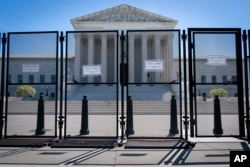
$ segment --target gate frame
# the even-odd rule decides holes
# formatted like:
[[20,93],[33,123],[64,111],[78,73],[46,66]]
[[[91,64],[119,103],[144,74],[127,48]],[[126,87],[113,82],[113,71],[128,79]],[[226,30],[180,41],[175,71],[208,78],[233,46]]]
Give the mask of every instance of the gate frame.
[[[118,126],[119,120],[119,112],[118,114],[119,108],[119,76],[118,72],[119,68],[118,63],[119,65],[119,46],[120,42],[119,39],[119,35],[120,35],[118,30],[108,30],[98,31],[100,30],[94,31],[86,31],[82,30],[84,31],[66,31],[66,37],[65,35],[66,40],[65,49],[65,67],[64,74],[65,78],[64,83],[64,102],[65,100],[64,107],[64,116],[61,117],[64,119],[64,127],[63,138],[65,139],[69,138],[78,139],[103,139],[103,138],[107,139],[118,139],[119,135],[119,130]],[[68,34],[74,34],[72,35],[79,33],[116,33],[116,51],[114,56],[116,56],[116,60],[117,59],[115,63],[117,68],[116,77],[116,81],[112,82],[103,82],[97,83],[101,85],[115,84],[116,86],[116,132],[115,136],[93,136],[89,135],[83,136],[84,135],[78,136],[68,136],[67,133],[67,114],[68,116],[67,109],[67,86],[70,85],[93,85],[97,84],[93,82],[89,83],[82,83],[84,82],[79,83],[69,84],[67,81],[68,78],[66,77],[68,73],[67,71],[68,65],[68,42],[69,42],[68,38]]]
[[5,98],[4,93],[4,87],[5,81],[4,83],[5,69],[5,57],[6,51],[5,53],[6,47],[6,35],[5,33],[1,34],[0,32],[0,37],[1,41],[0,42],[1,52],[2,50],[1,54],[2,58],[1,56],[1,85],[0,92],[1,96],[0,103],[0,140],[3,136],[4,121],[5,117],[3,114],[4,114],[4,102]]
[[[58,95],[59,94],[59,90],[58,85],[59,87],[59,81],[58,81],[60,77],[59,74],[59,61],[61,61],[61,56],[59,56],[59,45],[58,47],[59,41],[59,32],[57,31],[35,31],[33,32],[8,32],[6,40],[7,40],[7,55],[5,59],[6,61],[5,80],[5,96],[6,94],[5,101],[5,115],[4,138],[27,138],[25,139],[32,138],[40,139],[43,138],[57,138],[58,129],[57,128],[58,105],[58,97],[62,96],[62,94]],[[10,35],[14,35],[13,34],[55,34],[56,36],[56,53],[55,57],[56,61],[56,83],[29,83],[29,85],[55,85],[55,112],[54,116],[55,122],[54,129],[55,127],[54,134],[55,135],[47,135],[43,136],[39,135],[25,135],[9,136],[7,135],[7,131],[8,111],[8,91],[9,85],[24,85],[28,83],[24,83],[18,84],[19,83],[9,84],[8,81],[9,68],[10,48]]]
[[188,53],[189,75],[189,93],[190,103],[189,101],[190,107],[190,136],[193,137],[214,137],[216,136],[206,135],[201,135],[203,136],[198,135],[196,122],[197,124],[197,111],[196,88],[196,84],[195,61],[195,47],[193,41],[194,43],[194,35],[195,33],[206,34],[226,34],[228,33],[235,34],[236,60],[236,61],[237,83],[234,85],[237,85],[238,95],[238,107],[239,129],[239,135],[223,135],[220,137],[237,137],[241,138],[245,136],[244,119],[244,107],[243,86],[243,73],[242,58],[241,37],[241,28],[188,28]]
[[[126,70],[125,77],[126,75],[126,80],[125,78],[127,88],[126,91],[126,100],[128,103],[129,95],[129,85],[134,85],[139,84],[144,85],[148,85],[152,84],[161,85],[167,84],[171,85],[172,84],[179,85],[180,98],[177,100],[177,104],[180,108],[179,107],[179,111],[177,111],[177,115],[180,114],[179,117],[179,132],[180,130],[178,137],[162,137],[158,136],[154,137],[144,136],[130,136],[126,134],[127,139],[183,139],[183,127],[182,122],[183,112],[182,108],[183,104],[185,104],[186,99],[183,99],[182,101],[182,85],[181,87],[182,76],[184,76],[184,81],[185,79],[186,70],[183,71],[184,75],[182,75],[182,66],[181,61],[182,57],[181,46],[182,38],[181,31],[178,29],[158,29],[138,30],[134,30],[130,29],[132,30],[126,30],[126,60],[125,58],[126,62],[123,64],[127,64],[125,70]],[[178,60],[179,72],[179,82],[175,83],[167,82],[149,82],[145,83],[141,82],[136,82],[130,83],[129,80],[129,32],[173,32],[173,33],[177,32],[178,34],[178,54],[179,62]],[[126,119],[126,123],[128,123],[128,119]],[[178,100],[179,100],[179,104],[178,105]],[[184,84],[184,88],[185,90],[185,86]],[[186,132],[187,134],[187,130],[185,130]],[[187,136],[185,139],[187,140]],[[122,116],[125,117],[125,115]]]
[[250,30],[248,30],[248,34],[246,30],[243,30],[243,36],[242,34],[243,42],[243,47],[244,61],[244,65],[245,77],[244,75],[245,83],[245,99],[246,115],[244,116],[246,123],[247,140],[250,141],[250,119],[249,110],[250,112],[249,103],[249,74],[250,58],[249,60],[250,54]]

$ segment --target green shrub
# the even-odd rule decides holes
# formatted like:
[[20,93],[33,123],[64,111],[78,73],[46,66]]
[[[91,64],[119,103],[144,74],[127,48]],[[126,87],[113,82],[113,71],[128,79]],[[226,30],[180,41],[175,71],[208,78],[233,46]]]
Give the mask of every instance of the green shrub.
[[16,93],[16,97],[25,97],[34,96],[36,92],[36,89],[29,85],[21,85],[23,86],[19,86],[17,89]]
[[217,88],[210,90],[210,93],[209,93],[212,98],[216,97],[214,96],[217,95],[220,97],[228,97],[228,93],[225,89],[221,88]]

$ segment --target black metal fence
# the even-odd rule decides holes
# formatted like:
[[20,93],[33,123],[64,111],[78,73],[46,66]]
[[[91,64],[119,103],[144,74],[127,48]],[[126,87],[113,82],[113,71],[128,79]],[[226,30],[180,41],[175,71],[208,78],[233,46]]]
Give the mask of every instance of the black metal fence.
[[[1,34],[1,85],[0,132],[1,138],[18,137],[34,137],[38,138],[47,137],[59,138],[76,137],[85,137],[94,138],[98,137],[129,138],[184,138],[188,140],[189,130],[191,135],[200,137],[231,136],[249,139],[249,97],[250,31],[243,31],[239,28],[190,28],[187,35],[185,29],[181,34],[180,30],[146,30],[110,31],[70,31],[65,34],[57,32],[13,32]],[[218,88],[226,90],[226,94],[220,95],[218,104],[210,90]]]
[[119,97],[119,89],[118,64],[119,60],[118,53],[119,45],[118,31],[73,31],[71,32],[66,32],[66,47],[65,70],[65,92],[65,124],[64,135],[72,137],[98,137],[118,138],[119,108],[118,109]]
[[[5,77],[1,84],[5,86],[5,91],[1,93],[4,97],[4,102],[5,112],[3,112],[5,120],[4,125],[4,137],[49,137],[57,137],[57,127],[58,103],[60,94],[59,89],[59,73],[60,65],[59,67],[60,58],[58,55],[58,32],[33,32],[25,33],[20,32],[16,33],[8,33],[7,39],[7,49],[5,62],[2,64],[6,64],[6,68],[1,70],[5,72]],[[38,106],[43,102],[43,105]],[[4,58],[5,54],[1,57]]]

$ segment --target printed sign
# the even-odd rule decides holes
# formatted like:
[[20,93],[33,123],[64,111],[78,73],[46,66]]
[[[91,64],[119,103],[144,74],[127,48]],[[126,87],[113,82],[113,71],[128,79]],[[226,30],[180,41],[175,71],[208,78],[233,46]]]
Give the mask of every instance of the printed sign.
[[83,72],[83,76],[90,75],[101,75],[101,65],[83,65],[82,68]]
[[208,56],[208,60],[207,64],[212,65],[226,65],[226,57],[222,55],[210,55]]
[[23,72],[39,72],[39,64],[23,64],[22,67]]
[[145,70],[151,72],[162,72],[164,69],[164,64],[163,60],[145,60]]

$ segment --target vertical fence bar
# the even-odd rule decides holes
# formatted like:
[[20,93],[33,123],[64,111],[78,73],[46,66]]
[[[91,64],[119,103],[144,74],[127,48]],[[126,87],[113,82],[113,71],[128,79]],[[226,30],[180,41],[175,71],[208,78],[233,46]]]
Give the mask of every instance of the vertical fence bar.
[[[250,140],[250,116],[249,111],[250,113],[250,108],[247,108],[246,111],[248,129],[247,136],[248,134],[247,138],[249,142]],[[250,30],[248,30],[248,37],[247,35],[248,41],[248,56],[247,56],[249,68],[250,70]],[[248,74],[247,79],[250,78]],[[249,101],[247,101],[247,102],[249,106]]]
[[244,102],[243,95],[244,97],[243,90],[243,75],[242,70],[243,72],[242,63],[242,42],[241,33],[241,29],[239,28],[240,29],[236,29],[236,50],[237,58],[236,56],[237,64],[237,78],[238,96],[238,101],[239,119],[239,129],[240,137],[244,137],[245,136],[245,132],[244,121],[240,121],[243,120],[244,120]]
[[194,122],[193,113],[194,115],[193,108],[193,93],[194,95],[193,88],[194,84],[193,75],[193,65],[192,60],[193,62],[193,56],[192,52],[193,48],[192,37],[192,30],[190,29],[188,29],[188,56],[189,72],[189,95],[190,111],[190,136],[193,137],[194,137]]
[[245,101],[246,105],[245,103],[246,109],[246,124],[247,134],[247,138],[249,138],[249,88],[248,83],[249,85],[248,78],[249,80],[248,75],[248,65],[247,58],[248,60],[247,51],[247,37],[246,30],[243,30],[243,36],[242,34],[243,42],[243,48],[244,64],[244,69],[245,73],[244,71],[245,76],[244,74],[245,80]]
[[59,133],[59,139],[63,138],[62,137],[63,121],[63,117],[64,119],[63,114],[63,69],[64,71],[63,66],[63,59],[64,61],[63,52],[63,44],[64,40],[63,33],[62,31],[60,34],[60,100],[59,115],[59,126],[60,124]]
[[178,77],[179,81],[179,92],[180,96],[179,99],[180,103],[179,101],[179,107],[180,107],[179,111],[180,117],[179,115],[180,121],[179,120],[180,125],[180,138],[183,138],[183,127],[182,123],[183,111],[183,103],[182,99],[183,101],[182,90],[182,76],[183,78],[182,69],[182,64],[181,59],[182,61],[181,45],[181,32],[182,31],[178,30],[178,49],[179,47],[178,51],[179,57],[178,56],[179,60],[179,79]]
[[1,94],[0,109],[0,138],[4,137],[3,136],[3,128],[4,122],[3,118],[4,119],[3,115],[4,107],[4,88],[5,72],[5,56],[6,40],[6,35],[4,32],[2,39],[2,62],[1,77]]
[[183,40],[183,66],[184,70],[183,68],[184,74],[184,118],[185,136],[185,140],[188,140],[188,120],[187,105],[187,70],[186,72],[187,67],[186,62],[187,64],[186,59],[186,38],[187,38],[185,30],[183,30],[182,38]]
[[115,56],[114,56],[116,60],[115,65],[117,66],[114,69],[116,68],[117,69],[116,76],[116,80],[113,81],[116,81],[116,137],[118,140],[119,134],[119,128],[118,130],[119,126],[119,81],[118,76],[119,78],[119,71],[118,73],[119,67],[119,41],[120,43],[119,38],[119,31],[117,31],[116,38],[116,46],[113,46],[117,48],[116,49]]
[[[67,118],[67,89],[68,89],[67,87],[68,83],[67,85],[68,75],[68,70],[64,70],[64,77],[65,75],[64,82],[65,82],[64,87],[64,115],[65,113],[64,118],[64,133],[63,131],[64,136],[66,136]],[[68,40],[69,32],[66,32],[65,41],[66,42],[65,47],[65,68],[63,69],[68,69]]]
[[124,138],[124,132],[125,124],[124,107],[124,89],[125,81],[124,74],[125,70],[124,67],[125,69],[124,62],[124,44],[125,40],[124,31],[122,31],[120,41],[121,39],[121,64],[120,68],[122,69],[120,69],[121,73],[120,71],[121,77],[120,75],[121,83],[120,81],[121,85],[121,139],[123,142]]
[[[5,124],[6,126],[4,128],[4,137],[8,136],[7,135],[7,129],[8,113],[7,115],[8,111],[8,91],[9,87],[7,79],[5,79],[5,96],[6,94],[5,101]],[[10,33],[8,33],[7,38],[7,56],[5,60],[6,62],[6,77],[9,73],[9,62],[10,46]]]

